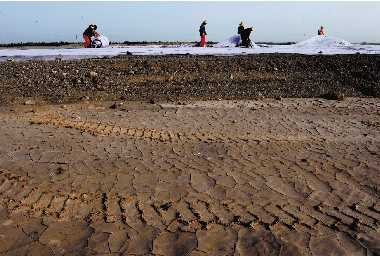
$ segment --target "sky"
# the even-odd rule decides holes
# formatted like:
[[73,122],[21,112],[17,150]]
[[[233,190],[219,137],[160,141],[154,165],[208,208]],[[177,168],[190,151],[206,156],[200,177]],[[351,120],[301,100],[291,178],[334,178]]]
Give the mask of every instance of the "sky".
[[346,40],[351,43],[380,43],[380,1],[205,1],[0,1],[0,44],[27,42],[83,42],[83,31],[92,23],[98,26],[97,31],[108,38],[111,43],[128,41],[167,42],[194,42],[200,40],[198,29],[204,19],[208,20],[206,27],[207,41],[220,42],[236,34],[238,25],[242,20],[246,27],[254,26],[255,30],[251,33],[251,39],[256,42],[298,42],[306,40],[316,35],[319,27],[323,24],[325,34]]

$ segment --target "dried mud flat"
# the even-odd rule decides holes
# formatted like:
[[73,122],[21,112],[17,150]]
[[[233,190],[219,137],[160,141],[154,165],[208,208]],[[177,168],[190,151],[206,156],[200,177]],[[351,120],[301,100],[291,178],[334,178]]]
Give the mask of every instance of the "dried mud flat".
[[165,103],[125,102],[114,107],[114,102],[88,102],[64,105],[2,107],[0,132],[2,139],[0,170],[0,254],[5,255],[87,255],[91,254],[182,255],[377,255],[380,249],[379,230],[380,205],[379,198],[379,175],[380,101],[376,99],[348,98],[343,101],[330,101],[322,99],[296,99],[245,101],[201,101],[184,105]]
[[[2,144],[0,151],[0,255],[286,255],[380,255],[379,221],[380,217],[379,182],[380,164],[380,102],[379,98],[347,97],[341,101],[318,98],[251,99],[198,101],[196,96],[174,100],[157,97],[152,105],[150,94],[144,94],[145,100],[135,101],[124,98],[110,101],[91,101],[95,94],[87,91],[89,100],[73,99],[74,103],[46,104],[54,101],[51,93],[44,98],[17,96],[10,92],[2,98],[8,100],[0,108],[0,135]],[[18,100],[33,100],[36,105],[20,105]],[[68,97],[59,99],[68,103]]]

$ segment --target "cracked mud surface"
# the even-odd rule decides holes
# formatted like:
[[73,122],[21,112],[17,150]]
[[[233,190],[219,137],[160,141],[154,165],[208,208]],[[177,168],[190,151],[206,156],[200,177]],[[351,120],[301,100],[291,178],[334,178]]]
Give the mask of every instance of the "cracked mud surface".
[[347,98],[343,101],[330,101],[322,99],[297,99],[242,101],[199,101],[187,104],[134,102],[128,100],[111,109],[114,102],[85,102],[63,105],[27,106],[16,105],[0,107],[0,134],[2,141],[0,160],[0,255],[88,255],[97,254],[120,255],[126,254],[141,255],[378,255],[380,251],[379,225],[380,215],[379,185],[380,161],[380,103],[379,99]]

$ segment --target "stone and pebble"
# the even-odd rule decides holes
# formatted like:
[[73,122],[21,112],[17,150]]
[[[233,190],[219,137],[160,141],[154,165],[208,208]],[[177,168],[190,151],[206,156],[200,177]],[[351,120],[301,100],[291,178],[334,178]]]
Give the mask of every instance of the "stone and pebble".
[[124,55],[118,57],[103,59],[70,60],[50,61],[22,61],[0,62],[0,105],[16,103],[22,103],[32,100],[42,103],[71,103],[83,100],[192,100],[236,100],[270,98],[309,98],[322,97],[327,98],[362,97],[380,97],[379,80],[380,56],[359,54],[345,55],[310,55],[288,54],[258,54],[256,55],[228,56],[204,56],[182,55],[147,56]]

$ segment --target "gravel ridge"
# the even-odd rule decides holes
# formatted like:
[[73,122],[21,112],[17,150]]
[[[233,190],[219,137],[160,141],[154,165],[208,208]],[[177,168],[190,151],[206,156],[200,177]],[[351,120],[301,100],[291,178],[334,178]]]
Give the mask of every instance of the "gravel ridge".
[[125,55],[111,58],[74,60],[62,60],[58,58],[53,61],[9,61],[0,63],[0,105],[21,104],[28,102],[35,104],[48,104],[73,103],[85,100],[130,100],[134,101],[197,100],[246,100],[266,98],[306,98],[325,97],[336,98],[340,95],[346,97],[380,97],[379,80],[380,56],[359,54],[345,55],[324,55],[276,54],[242,55],[232,56],[166,55],[145,56]]

